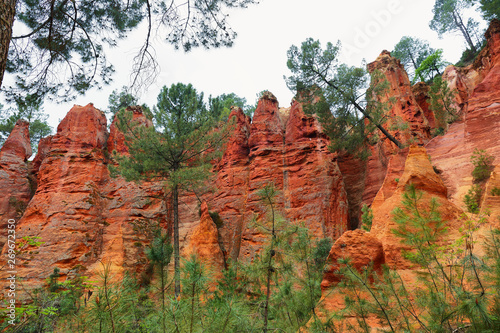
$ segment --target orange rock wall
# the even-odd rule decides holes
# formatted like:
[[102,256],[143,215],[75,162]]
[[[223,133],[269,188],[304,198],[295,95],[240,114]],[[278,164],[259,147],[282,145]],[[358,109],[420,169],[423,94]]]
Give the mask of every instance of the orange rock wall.
[[209,204],[212,209],[218,212],[225,222],[221,231],[229,256],[233,259],[243,256],[252,257],[260,248],[266,236],[251,226],[252,217],[263,220],[265,208],[258,195],[258,191],[271,181],[280,192],[276,199],[278,211],[291,222],[303,221],[318,238],[328,237],[335,239],[348,229],[347,198],[341,174],[334,157],[327,149],[329,141],[322,132],[318,122],[312,117],[305,115],[300,104],[294,102],[290,108],[279,108],[276,98],[271,93],[267,93],[260,99],[251,124],[241,111],[233,111],[230,117],[236,118],[236,128],[218,168],[217,178],[215,183],[218,190]]
[[4,143],[0,152],[0,189],[1,193],[0,204],[0,228],[3,231],[0,236],[0,247],[2,247],[6,241],[7,237],[7,226],[9,219],[13,219],[17,222],[22,215],[30,199],[36,183],[30,179],[27,160],[32,155],[29,136],[29,122],[22,120],[18,120],[12,132]]

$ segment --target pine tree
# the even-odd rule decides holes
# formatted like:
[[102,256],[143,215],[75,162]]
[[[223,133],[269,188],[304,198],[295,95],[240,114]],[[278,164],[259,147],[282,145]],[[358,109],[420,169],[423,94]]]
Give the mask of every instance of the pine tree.
[[166,191],[163,199],[166,207],[170,206],[173,211],[173,231],[175,279],[175,294],[180,296],[180,262],[179,239],[179,194],[183,191],[196,191],[210,175],[211,166],[210,162],[221,154],[221,147],[229,132],[228,127],[217,127],[217,123],[203,104],[203,94],[199,94],[192,86],[179,83],[168,88],[164,86],[158,97],[158,103],[153,109],[152,114],[155,127],[135,126],[131,123],[131,113],[123,112],[119,114],[119,127],[126,136],[126,142],[129,149],[129,156],[115,156],[119,164],[118,169],[111,167],[112,174],[120,173],[126,180],[151,179],[165,181]]
[[379,131],[399,148],[404,147],[398,140],[383,127],[384,118],[384,112],[389,106],[376,100],[376,96],[388,88],[387,81],[382,78],[379,72],[375,72],[372,81],[376,83],[368,90],[368,76],[365,69],[339,64],[337,58],[340,51],[340,42],[335,45],[328,43],[323,51],[320,42],[310,38],[303,42],[300,49],[296,46],[292,46],[287,53],[288,57],[287,65],[293,75],[287,78],[286,77],[288,88],[297,92],[297,98],[306,104],[306,112],[317,115],[326,134],[331,138],[333,150],[342,149],[352,152],[358,151],[366,140],[375,130]]
[[[1,0],[0,6],[0,87],[10,95],[34,94],[40,97],[46,96],[60,100],[69,100],[93,87],[109,84],[114,68],[106,59],[105,46],[116,46],[119,39],[126,37],[129,31],[137,28],[142,21],[147,22],[142,46],[134,60],[132,71],[131,85],[137,88],[154,82],[158,69],[158,63],[152,49],[152,40],[156,37],[187,51],[195,47],[214,48],[231,45],[237,34],[229,26],[227,11],[233,8],[245,8],[257,1],[251,0],[179,1],[175,0],[170,2],[143,0],[85,0],[79,1],[57,0]],[[17,82],[14,87],[2,86],[4,71],[14,74]],[[12,28],[15,21],[23,25],[23,33],[12,35]]]

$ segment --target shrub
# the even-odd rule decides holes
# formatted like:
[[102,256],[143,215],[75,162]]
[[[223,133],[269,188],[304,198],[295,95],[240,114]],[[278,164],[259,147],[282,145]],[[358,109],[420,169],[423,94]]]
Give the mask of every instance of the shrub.
[[487,154],[485,150],[480,150],[476,148],[471,156],[471,161],[475,168],[472,172],[473,177],[475,182],[479,182],[488,179],[491,173],[493,168],[492,164],[494,157],[488,154]]
[[490,193],[491,193],[492,196],[500,196],[500,189],[499,187],[496,187],[492,188]]
[[466,206],[468,211],[471,213],[479,213],[480,202],[482,194],[482,190],[480,186],[476,184],[471,187],[468,192],[465,196],[464,198],[464,202]]
[[361,217],[362,223],[362,229],[368,232],[371,230],[373,218],[373,214],[371,209],[368,205],[364,204],[363,205],[361,209],[363,213]]
[[224,222],[220,216],[218,212],[214,212],[210,211],[209,214],[215,224],[218,230],[220,228],[224,225]]

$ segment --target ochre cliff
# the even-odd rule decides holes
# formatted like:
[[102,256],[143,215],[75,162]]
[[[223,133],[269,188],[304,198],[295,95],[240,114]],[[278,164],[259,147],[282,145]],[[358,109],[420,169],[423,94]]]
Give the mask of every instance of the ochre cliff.
[[[7,224],[10,218],[18,221],[27,205],[35,188],[35,183],[29,176],[27,159],[32,155],[29,134],[29,122],[22,120],[18,120],[13,130],[5,142],[0,152],[0,190],[2,194],[0,201],[0,213],[1,219],[0,226],[1,230],[7,230]],[[3,247],[7,237],[7,232],[2,232],[0,238],[0,247]]]
[[233,110],[230,116],[236,118],[236,126],[220,163],[215,184],[218,190],[210,201],[214,211],[219,213],[224,222],[221,232],[223,236],[225,247],[233,260],[240,256],[251,257],[260,248],[265,236],[249,226],[254,215],[258,218],[266,218],[263,214],[264,208],[258,195],[258,191],[271,181],[278,190],[277,207],[283,216],[293,222],[301,221],[306,224],[317,238],[329,237],[335,239],[348,228],[347,200],[341,175],[333,154],[328,151],[329,140],[321,131],[321,127],[314,117],[306,116],[298,102],[293,102],[290,108],[279,108],[277,100],[272,94],[267,92],[259,101],[251,124],[241,110]]
[[463,121],[452,124],[445,135],[434,138],[426,146],[434,166],[439,170],[447,188],[450,200],[457,205],[461,206],[465,195],[472,184],[473,180],[471,174],[473,167],[470,158],[475,149],[482,149],[495,158],[492,164],[498,164],[500,157],[500,92],[498,88],[500,84],[500,21],[494,21],[486,33],[488,40],[487,45],[474,64],[481,63],[488,64],[481,68],[479,77],[485,77],[479,83],[474,85],[463,111]]
[[[500,223],[500,196],[493,191],[500,189],[499,168],[500,151],[499,147],[500,87],[500,21],[494,21],[486,33],[488,43],[474,63],[466,69],[448,68],[444,76],[451,88],[458,90],[457,104],[461,109],[464,119],[451,125],[445,135],[420,141],[427,148],[415,146],[388,154],[378,154],[379,158],[371,157],[362,173],[369,173],[373,171],[383,176],[383,182],[372,185],[379,189],[371,204],[373,215],[373,222],[370,232],[360,230],[348,231],[334,243],[329,255],[322,285],[322,304],[326,313],[331,313],[344,307],[344,295],[340,294],[335,287],[341,278],[337,270],[343,266],[337,260],[349,258],[354,267],[361,272],[368,265],[372,265],[376,272],[382,262],[398,272],[402,279],[411,289],[417,279],[414,266],[403,257],[402,252],[408,249],[393,232],[396,227],[392,213],[396,207],[402,207],[402,195],[409,184],[413,184],[421,194],[419,208],[425,210],[430,208],[431,197],[436,200],[439,213],[447,229],[438,241],[444,245],[459,239],[465,220],[470,218],[479,220],[479,217],[467,217],[464,212],[463,197],[473,183],[472,174],[473,166],[469,158],[476,148],[483,149],[494,158],[492,162],[494,168],[489,179],[485,180],[481,206],[482,216],[489,217],[490,224],[477,230],[478,244],[478,254],[485,250],[482,247],[487,237],[487,230],[492,226],[497,227]],[[432,112],[426,99],[428,88],[423,84],[418,84],[411,89],[426,118],[431,119]],[[370,317],[366,319],[373,328],[380,325],[378,319]],[[380,55],[388,63],[387,54]],[[365,179],[365,196],[368,190]],[[346,318],[355,324],[354,318]],[[354,165],[351,158],[348,162]],[[346,184],[348,191],[350,186]]]
[[[404,145],[415,143],[422,144],[427,143],[431,137],[430,132],[434,119],[433,113],[428,109],[427,94],[427,88],[420,88],[421,94],[415,95],[406,71],[397,58],[392,57],[388,51],[383,51],[375,61],[368,64],[369,73],[376,74],[371,82],[372,86],[376,84],[387,85],[383,93],[377,96],[377,101],[384,104],[387,108],[385,118],[388,119],[383,125],[398,141]],[[396,163],[390,160],[394,158],[401,160],[396,154],[402,154],[397,146],[381,133],[377,132],[379,140],[374,145],[369,145],[370,155],[366,161],[361,160],[349,155],[340,155],[338,164],[344,178],[349,204],[349,216],[354,228],[359,222],[360,210],[363,203],[370,205],[383,183],[388,171],[388,165]],[[428,117],[433,121],[429,123]]]
[[[500,214],[500,197],[491,191],[500,187],[500,24],[495,23],[487,30],[488,44],[474,64],[465,69],[447,68],[444,77],[458,92],[457,103],[463,114],[461,121],[451,125],[445,135],[431,138],[431,130],[437,125],[428,100],[428,86],[422,83],[411,87],[408,77],[398,60],[385,51],[367,67],[372,73],[376,70],[382,74],[372,84],[384,79],[388,82],[388,91],[379,97],[379,102],[391,102],[386,115],[390,120],[384,125],[406,148],[401,149],[380,134],[377,142],[369,146],[371,156],[366,160],[328,150],[329,140],[315,117],[305,114],[300,103],[293,101],[290,107],[280,108],[276,97],[267,91],[259,101],[252,120],[238,108],[233,108],[229,117],[234,123],[221,159],[213,162],[213,176],[207,183],[205,193],[182,192],[179,200],[181,253],[185,256],[196,254],[217,273],[231,260],[251,260],[261,249],[267,235],[255,228],[255,223],[267,218],[258,191],[272,182],[277,190],[275,209],[289,223],[302,223],[310,229],[316,239],[331,238],[334,242],[329,254],[322,284],[322,302],[326,311],[342,309],[344,299],[334,289],[341,279],[339,259],[350,258],[354,268],[361,270],[372,262],[374,270],[379,272],[383,264],[411,276],[412,266],[401,255],[405,248],[394,234],[393,209],[402,206],[402,196],[407,186],[413,184],[422,194],[422,207],[427,209],[431,198],[436,198],[441,216],[450,229],[443,242],[457,237],[461,222],[463,196],[472,184],[470,156],[475,148],[483,149],[494,158],[492,175],[485,183],[485,194],[482,198],[482,212],[489,211],[493,222]],[[165,181],[130,183],[120,177],[111,177],[108,167],[116,164],[113,153],[128,154],[127,144],[114,119],[108,133],[105,114],[91,105],[73,107],[59,125],[55,135],[41,140],[37,155],[30,164],[27,160],[31,154],[27,122],[19,121],[0,153],[0,186],[6,195],[0,201],[3,227],[8,217],[17,219],[17,237],[39,237],[40,247],[22,247],[18,256],[18,275],[23,277],[23,285],[30,288],[41,285],[57,266],[62,279],[79,274],[92,276],[102,269],[102,263],[110,262],[112,273],[121,276],[125,270],[139,272],[145,269],[147,262],[145,250],[148,223],[157,223],[168,232],[172,232],[171,213]],[[373,213],[372,231],[350,230],[358,227],[362,202],[372,206]],[[131,107],[133,126],[153,126],[139,107]]]
[[[17,226],[18,237],[39,237],[40,248],[24,247],[19,255],[19,274],[24,277],[23,284],[31,287],[40,286],[56,266],[60,269],[61,280],[78,274],[92,276],[102,269],[102,263],[110,262],[112,273],[120,277],[124,270],[141,271],[146,267],[144,221],[159,222],[162,227],[171,232],[171,209],[165,197],[164,183],[160,181],[135,183],[111,177],[108,166],[114,164],[113,153],[128,154],[124,135],[118,130],[116,118],[107,132],[105,114],[91,105],[73,107],[59,125],[56,134],[41,141],[38,153],[31,164],[38,188],[30,201],[27,162],[29,141],[25,140],[27,127],[21,123],[2,150],[2,156],[15,173],[12,181],[24,183],[26,190],[17,195],[29,205]],[[304,222],[318,239],[328,237],[336,240],[348,227],[347,201],[342,178],[333,154],[327,148],[329,142],[315,119],[304,114],[300,105],[296,102],[289,108],[279,109],[277,101],[269,92],[259,102],[253,122],[239,109],[234,109],[230,116],[235,119],[235,126],[221,161],[214,161],[214,182],[208,184],[206,193],[182,193],[179,206],[181,251],[185,254],[197,253],[202,257],[211,255],[214,266],[220,270],[229,258],[251,258],[260,248],[265,236],[251,227],[252,218],[263,219],[265,208],[259,199],[258,191],[272,181],[278,190],[276,210],[292,223]],[[132,112],[131,126],[152,126],[151,121],[146,118],[139,107],[127,109]],[[221,217],[218,229],[212,222],[207,208]]]

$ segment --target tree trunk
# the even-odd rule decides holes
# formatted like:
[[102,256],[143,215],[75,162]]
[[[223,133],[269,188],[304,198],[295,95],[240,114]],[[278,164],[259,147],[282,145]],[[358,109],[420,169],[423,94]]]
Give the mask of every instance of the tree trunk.
[[174,271],[175,291],[175,295],[177,298],[180,294],[180,257],[179,234],[179,225],[178,202],[178,185],[176,184],[173,188],[172,198],[173,202],[173,206],[174,240]]
[[[369,115],[367,111],[358,104],[355,100],[351,100],[351,102],[355,108],[363,114],[366,119],[367,119],[373,124],[391,141],[399,148],[402,149],[404,148],[403,144],[400,142],[393,136],[381,125],[375,122],[373,118]],[[344,95],[345,96],[346,94],[337,86],[330,81],[325,80],[327,84]]]
[[452,13],[454,21],[456,25],[463,35],[471,50],[476,54],[477,50],[473,43],[469,33],[466,28],[460,15],[454,11]]
[[12,28],[14,21],[16,5],[16,0],[0,0],[0,89],[2,86],[3,78],[6,67],[7,60],[9,47],[12,35]]

